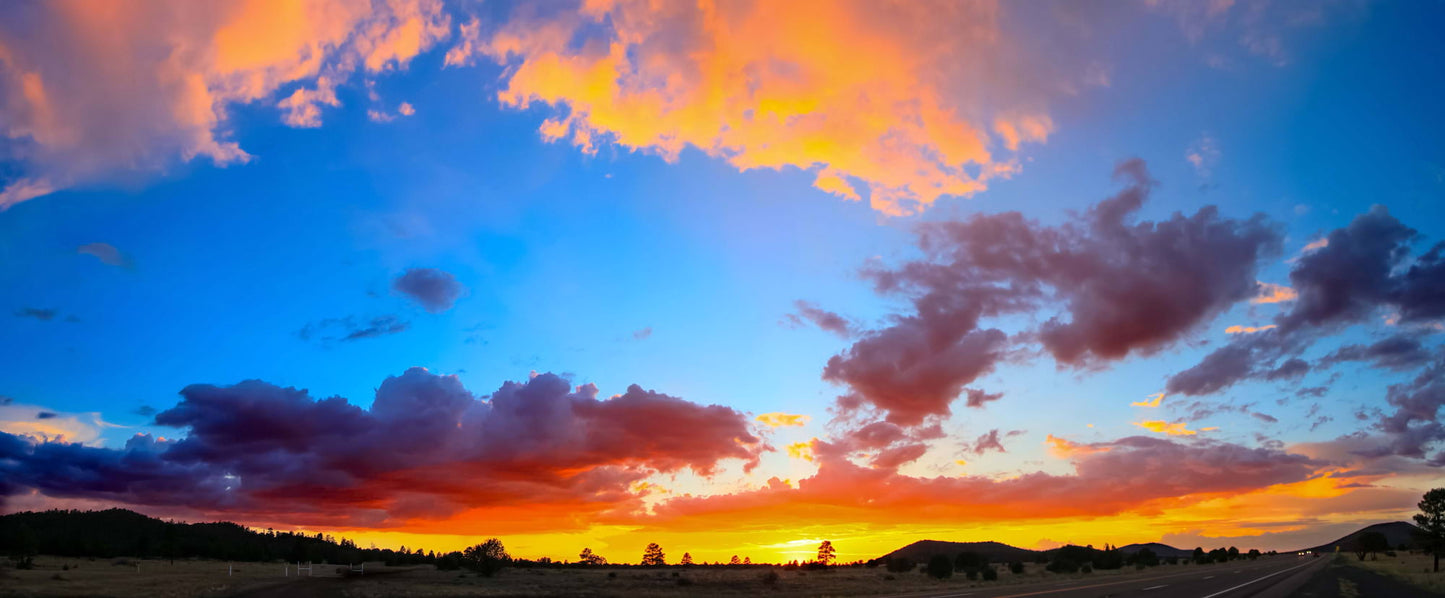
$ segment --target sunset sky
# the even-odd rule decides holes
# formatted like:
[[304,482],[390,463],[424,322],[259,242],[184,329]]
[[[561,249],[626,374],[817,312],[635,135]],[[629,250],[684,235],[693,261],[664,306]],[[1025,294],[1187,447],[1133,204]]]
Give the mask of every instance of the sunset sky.
[[1445,149],[1444,4],[1417,2],[1038,2],[602,0],[533,3],[378,0],[96,2],[57,0],[0,4],[0,511],[121,506],[154,516],[336,533],[367,543],[447,551],[499,536],[514,556],[571,559],[585,546],[615,562],[636,562],[649,541],[699,560],[807,558],[827,538],[843,561],[872,558],[915,540],[1000,541],[1023,547],[1141,542],[1288,550],[1331,540],[1368,523],[1407,519],[1423,490],[1445,483]]

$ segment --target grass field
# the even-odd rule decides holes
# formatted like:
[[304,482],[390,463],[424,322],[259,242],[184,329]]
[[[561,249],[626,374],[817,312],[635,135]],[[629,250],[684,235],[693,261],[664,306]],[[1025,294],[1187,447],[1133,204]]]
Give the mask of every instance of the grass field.
[[[619,567],[506,569],[490,579],[465,571],[438,571],[429,567],[390,570],[368,564],[368,575],[341,580],[336,565],[315,565],[315,579],[283,577],[280,563],[237,563],[228,577],[226,561],[178,561],[173,565],[161,560],[39,558],[33,570],[0,569],[0,596],[225,596],[235,594],[300,596],[346,596],[365,598],[388,596],[637,596],[645,597],[766,595],[785,597],[885,595],[1091,577],[1098,578],[1141,574],[1133,568],[1061,575],[1044,571],[1041,565],[1028,564],[1023,574],[1014,575],[1001,565],[997,582],[969,581],[961,573],[947,580],[936,580],[921,573],[890,573],[885,568],[841,567],[826,571],[785,570],[765,567],[679,568],[651,569]],[[1183,567],[1178,565],[1147,569],[1143,573],[1163,573]],[[776,571],[777,579],[767,581],[768,571]]]
[[1433,556],[1422,553],[1397,552],[1395,556],[1377,555],[1373,561],[1368,556],[1366,561],[1360,561],[1354,554],[1342,554],[1341,562],[1354,566],[1361,567],[1405,581],[1418,587],[1445,594],[1445,564],[1439,573],[1433,572]]

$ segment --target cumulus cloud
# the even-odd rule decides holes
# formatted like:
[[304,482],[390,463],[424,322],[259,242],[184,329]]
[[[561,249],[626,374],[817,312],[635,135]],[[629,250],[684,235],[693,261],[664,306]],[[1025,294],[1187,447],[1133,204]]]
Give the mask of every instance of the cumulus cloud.
[[369,409],[336,397],[315,399],[305,391],[252,380],[229,386],[191,385],[182,390],[180,403],[155,415],[155,424],[183,429],[185,436],[173,441],[137,434],[122,448],[96,448],[61,442],[38,442],[0,433],[0,469],[12,495],[30,488],[50,497],[99,499],[135,505],[192,507],[204,512],[279,518],[296,525],[386,526],[447,516],[465,509],[505,509],[520,502],[538,506],[540,512],[559,505],[580,515],[639,506],[628,487],[653,473],[691,469],[709,475],[721,460],[736,459],[754,465],[765,446],[751,431],[744,415],[724,406],[704,406],[633,386],[610,399],[600,399],[594,385],[574,386],[553,374],[539,374],[522,383],[508,382],[484,400],[467,391],[458,379],[415,368],[381,382]]
[[[1199,364],[1171,376],[1166,386],[1168,391],[1194,395],[1211,394],[1248,379],[1274,379],[1303,372],[1298,355],[1323,335],[1370,319],[1383,312],[1395,313],[1399,324],[1438,322],[1445,314],[1445,243],[1437,243],[1421,255],[1412,257],[1411,244],[1419,239],[1417,232],[1397,220],[1383,206],[1375,206],[1343,228],[1332,231],[1293,261],[1290,278],[1296,297],[1270,324],[1254,334],[1242,335],[1207,355]],[[1349,347],[1325,360],[1325,365],[1367,357],[1367,349]],[[1408,343],[1398,339],[1375,349],[1382,356],[1392,350],[1411,360]]]
[[1134,422],[1131,424],[1146,429],[1152,432],[1173,436],[1194,436],[1198,431],[1187,429],[1187,422],[1169,422],[1161,420],[1146,420],[1148,421]]
[[[136,5],[63,0],[38,4],[5,4],[0,10],[0,132],[12,145],[22,167],[19,177],[0,183],[0,209],[71,186],[102,181],[128,173],[161,171],[171,164],[203,158],[219,166],[246,162],[252,157],[230,137],[228,111],[232,105],[274,102],[292,126],[319,126],[323,106],[339,105],[334,90],[359,71],[371,76],[405,67],[412,58],[449,36],[450,21],[439,0],[304,0],[279,4],[260,0],[189,1],[165,0]],[[275,92],[291,84],[299,87],[277,102]]]
[[1222,155],[1216,140],[1206,133],[1193,143],[1186,152],[1185,157],[1200,178],[1205,179],[1211,178],[1214,169]]
[[[992,371],[1016,341],[1035,338],[1060,365],[1087,367],[1133,354],[1152,354],[1167,347],[1226,309],[1257,294],[1255,275],[1259,260],[1277,252],[1281,234],[1262,214],[1243,221],[1222,217],[1213,206],[1159,221],[1138,221],[1135,215],[1155,185],[1141,160],[1121,162],[1115,173],[1125,189],[1057,226],[1043,226],[1013,212],[919,225],[919,246],[927,257],[891,268],[874,266],[864,272],[879,292],[910,297],[914,313],[895,317],[893,325],[865,333],[847,350],[829,360],[822,377],[852,389],[842,402],[845,407],[867,404],[887,412],[889,421],[913,425],[930,416],[949,414],[949,406],[967,384]],[[1003,331],[980,324],[985,317],[1037,311],[1059,305],[1062,312],[1045,319],[1037,329],[1012,340]]]
[[392,282],[392,288],[416,301],[431,313],[439,313],[451,309],[455,302],[466,293],[466,287],[456,280],[452,273],[432,268],[410,268]]
[[[652,153],[674,162],[686,148],[694,148],[742,170],[796,168],[812,173],[817,189],[851,200],[867,199],[875,209],[892,215],[914,212],[945,196],[968,196],[985,189],[989,181],[1019,171],[1016,153],[1024,144],[1045,142],[1055,129],[1046,102],[1084,87],[1084,60],[1068,69],[1073,53],[1044,63],[1023,51],[995,1],[880,3],[867,0],[727,3],[617,1],[545,6],[522,4],[500,25],[474,21],[462,26],[460,40],[446,55],[446,64],[458,66],[486,59],[507,66],[496,99],[505,106],[521,109],[543,106],[550,117],[539,128],[544,140],[569,142],[590,155],[607,145]],[[1062,30],[1053,39],[1063,44],[1072,30]]]

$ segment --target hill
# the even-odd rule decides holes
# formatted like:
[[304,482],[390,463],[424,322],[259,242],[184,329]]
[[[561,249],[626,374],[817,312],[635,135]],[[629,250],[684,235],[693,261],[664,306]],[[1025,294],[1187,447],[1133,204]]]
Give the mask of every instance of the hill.
[[962,552],[973,552],[985,556],[992,562],[1031,561],[1037,556],[1038,552],[995,542],[954,542],[930,540],[920,540],[882,556],[879,560],[885,560],[896,557],[904,557],[917,562],[925,562],[934,555],[941,554],[953,557]]
[[1182,549],[1160,543],[1144,543],[1142,544],[1132,544],[1120,547],[1117,549],[1126,554],[1132,554],[1138,552],[1139,550],[1147,548],[1160,558],[1177,557],[1187,558],[1192,557],[1193,553],[1192,549]]
[[1391,547],[1398,547],[1402,545],[1408,545],[1414,543],[1414,533],[1419,529],[1414,525],[1408,522],[1398,521],[1370,525],[1338,539],[1332,542],[1309,548],[1300,549],[1300,551],[1328,552],[1343,551],[1348,551],[1353,547],[1361,535],[1368,532],[1379,532],[1383,534]]

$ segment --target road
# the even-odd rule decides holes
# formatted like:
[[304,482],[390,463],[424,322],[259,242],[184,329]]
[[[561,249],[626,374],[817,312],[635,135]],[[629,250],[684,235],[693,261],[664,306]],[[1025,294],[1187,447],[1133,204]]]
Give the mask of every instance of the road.
[[1052,582],[991,588],[957,588],[940,592],[903,594],[886,598],[1116,598],[1286,598],[1302,583],[1325,568],[1331,558],[1327,555],[1319,558],[1304,558],[1285,556],[1229,563],[1168,568],[1166,572],[1135,574],[1118,577],[1083,578],[1062,582]]

